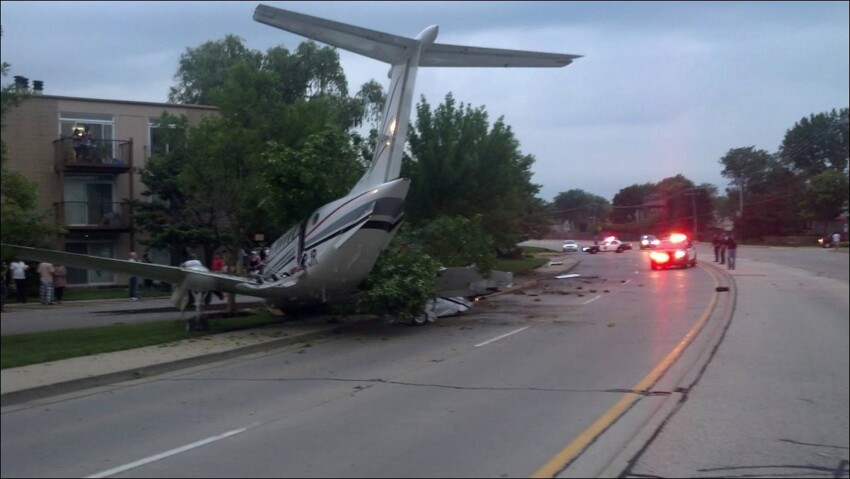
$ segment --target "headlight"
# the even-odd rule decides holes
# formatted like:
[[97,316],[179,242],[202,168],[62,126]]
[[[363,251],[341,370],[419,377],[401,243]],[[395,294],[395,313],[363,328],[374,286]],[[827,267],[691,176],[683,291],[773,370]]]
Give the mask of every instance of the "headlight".
[[661,264],[669,261],[670,259],[668,253],[661,251],[654,251],[650,253],[650,257],[653,262]]

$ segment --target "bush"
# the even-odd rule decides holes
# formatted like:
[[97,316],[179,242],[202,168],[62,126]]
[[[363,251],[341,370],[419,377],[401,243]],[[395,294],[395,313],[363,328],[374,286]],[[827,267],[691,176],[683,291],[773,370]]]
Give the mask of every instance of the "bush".
[[436,275],[440,266],[433,259],[419,249],[408,246],[398,246],[387,249],[381,256],[366,281],[364,290],[358,297],[357,309],[360,313],[394,317],[401,320],[408,320],[424,314],[427,301],[436,296]]

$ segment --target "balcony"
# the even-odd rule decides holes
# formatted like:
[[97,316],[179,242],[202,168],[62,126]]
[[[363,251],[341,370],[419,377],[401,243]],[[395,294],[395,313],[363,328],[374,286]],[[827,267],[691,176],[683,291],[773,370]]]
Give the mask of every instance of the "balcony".
[[133,166],[132,149],[132,141],[122,140],[91,140],[91,145],[83,145],[79,139],[63,137],[54,141],[54,167],[57,172],[61,171],[79,173],[102,174],[112,174],[116,175],[129,172]]
[[54,204],[57,224],[64,225],[70,231],[101,231],[122,232],[130,230],[132,225],[130,205],[126,202],[62,202]]

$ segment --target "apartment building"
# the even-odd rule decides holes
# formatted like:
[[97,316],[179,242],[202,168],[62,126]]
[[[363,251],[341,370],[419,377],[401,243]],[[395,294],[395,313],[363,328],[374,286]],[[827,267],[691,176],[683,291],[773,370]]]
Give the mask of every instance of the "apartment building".
[[[55,248],[70,252],[126,259],[130,251],[143,251],[140,234],[135,228],[127,199],[146,199],[141,194],[145,189],[138,173],[152,153],[167,148],[158,132],[158,120],[164,111],[174,115],[185,115],[191,124],[197,124],[203,116],[218,113],[216,107],[42,95],[40,83],[31,95],[7,113],[3,135],[9,160],[7,167],[36,182],[39,208],[54,212],[48,221],[64,226],[67,232],[56,239]],[[128,279],[122,275],[109,272],[69,268],[68,286],[124,284]],[[155,262],[167,263],[169,258],[155,257]]]

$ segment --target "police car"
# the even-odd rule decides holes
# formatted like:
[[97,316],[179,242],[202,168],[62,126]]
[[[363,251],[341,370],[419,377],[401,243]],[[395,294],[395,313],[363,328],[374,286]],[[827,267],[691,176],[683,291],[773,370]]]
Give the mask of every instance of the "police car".
[[652,270],[664,269],[672,267],[680,267],[685,268],[697,266],[697,253],[692,241],[687,235],[676,233],[664,238],[663,237],[650,253],[650,265]]
[[631,243],[623,242],[613,236],[609,236],[602,241],[601,243],[582,248],[582,251],[592,254],[595,254],[599,252],[614,252],[621,253],[627,250],[633,249]]

